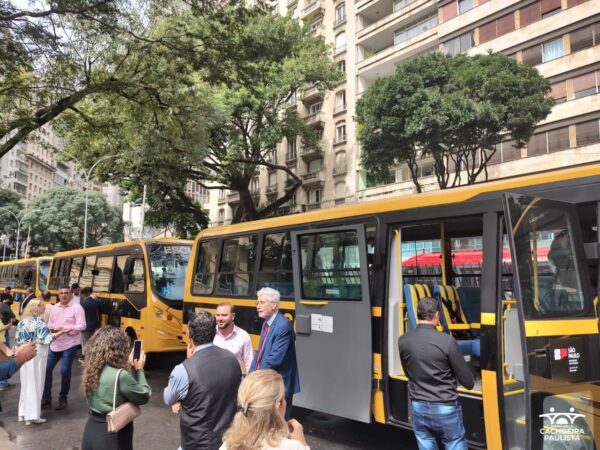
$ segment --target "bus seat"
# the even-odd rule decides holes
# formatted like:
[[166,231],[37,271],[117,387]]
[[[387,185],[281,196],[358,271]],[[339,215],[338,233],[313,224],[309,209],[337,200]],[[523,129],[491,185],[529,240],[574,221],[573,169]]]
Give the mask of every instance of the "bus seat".
[[[480,345],[479,338],[471,338],[472,334],[470,328],[470,323],[468,322],[460,303],[460,299],[456,287],[447,285],[436,285],[434,288],[434,294],[440,297],[446,302],[440,301],[441,312],[440,317],[444,331],[454,334],[461,333],[456,330],[464,330],[469,337],[468,339],[457,337],[457,342],[461,350],[464,355],[480,356]],[[452,317],[458,317],[458,322],[454,321]],[[453,308],[453,313],[448,309]]]
[[475,323],[479,322],[481,315],[481,287],[459,287],[457,290],[461,306],[469,323]]
[[428,286],[424,284],[405,284],[403,288],[403,295],[409,321],[411,328],[416,328],[417,324],[417,304],[419,299],[430,296],[432,295]]

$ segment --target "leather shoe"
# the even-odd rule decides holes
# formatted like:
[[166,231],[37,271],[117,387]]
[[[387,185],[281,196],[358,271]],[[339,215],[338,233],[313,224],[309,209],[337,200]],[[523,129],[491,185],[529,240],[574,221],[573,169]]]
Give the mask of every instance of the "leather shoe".
[[66,399],[64,400],[59,400],[59,402],[55,409],[56,411],[62,410],[67,408],[68,404],[68,403]]
[[51,407],[51,400],[43,400],[41,404],[41,409],[50,409]]

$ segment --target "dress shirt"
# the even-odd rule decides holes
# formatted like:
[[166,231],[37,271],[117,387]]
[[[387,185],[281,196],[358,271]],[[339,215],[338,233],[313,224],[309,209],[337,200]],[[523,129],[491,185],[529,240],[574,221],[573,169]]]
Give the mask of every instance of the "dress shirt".
[[72,295],[71,302],[72,303],[77,304],[81,304],[80,295]]
[[229,335],[225,336],[221,333],[218,327],[216,333],[213,343],[219,347],[228,350],[234,354],[240,365],[242,372],[247,372],[250,368],[253,357],[253,351],[251,339],[248,333],[244,330],[235,325],[234,326],[233,330]]
[[408,386],[411,399],[417,401],[433,403],[448,403],[456,401],[458,397],[457,388],[457,379],[466,389],[472,389],[474,384],[474,377],[463,356],[454,338],[448,334],[437,331],[433,325],[425,324],[420,324],[414,329],[409,331],[399,338],[399,347],[401,362],[409,381]]
[[[184,364],[178,364],[170,374],[168,384],[164,391],[163,396],[164,401],[167,406],[170,406],[183,399],[187,396],[189,385],[189,380],[187,372],[183,365]],[[214,345],[212,342],[207,344],[201,345],[195,348],[194,354],[197,352]]]
[[67,328],[72,331],[59,335],[50,345],[50,349],[55,352],[60,352],[81,344],[81,333],[86,327],[85,314],[83,309],[79,304],[75,304],[71,301],[65,305],[59,302],[53,306],[48,322],[48,329],[53,330]]

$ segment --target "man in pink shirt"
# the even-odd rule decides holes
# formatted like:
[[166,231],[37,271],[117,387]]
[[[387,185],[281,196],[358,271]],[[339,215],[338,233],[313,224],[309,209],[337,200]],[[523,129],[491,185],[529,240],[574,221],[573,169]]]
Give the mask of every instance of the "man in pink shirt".
[[251,340],[248,333],[234,324],[235,316],[235,306],[229,303],[222,303],[217,307],[215,316],[217,324],[216,334],[213,343],[217,346],[230,351],[235,355],[241,367],[242,373],[247,373],[253,358],[253,350]]
[[67,398],[70,388],[72,364],[75,358],[77,349],[81,342],[81,333],[86,327],[85,314],[83,308],[78,304],[72,302],[72,293],[69,287],[65,286],[60,288],[58,292],[59,302],[53,307],[48,320],[48,328],[54,333],[64,331],[50,345],[47,363],[44,389],[42,400],[42,409],[51,408],[51,396],[53,369],[62,357],[61,370],[61,390],[59,394],[59,402],[55,410],[61,410],[67,407]]

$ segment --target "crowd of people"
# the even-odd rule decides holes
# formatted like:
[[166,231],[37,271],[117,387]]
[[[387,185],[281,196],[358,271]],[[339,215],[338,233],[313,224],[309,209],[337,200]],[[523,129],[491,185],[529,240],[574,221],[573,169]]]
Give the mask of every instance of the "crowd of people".
[[[219,305],[214,316],[204,310],[194,314],[188,324],[189,344],[185,361],[173,368],[163,394],[164,401],[180,418],[181,450],[267,450],[276,449],[309,450],[301,424],[291,418],[292,395],[300,390],[295,351],[295,339],[292,323],[279,312],[280,293],[268,287],[258,292],[256,308],[259,316],[264,320],[257,352],[253,351],[250,335],[235,324],[235,306],[229,303]],[[17,322],[9,306],[12,300],[9,289],[4,293],[0,317],[5,324],[0,333],[6,343],[8,330],[17,323],[15,356],[0,363],[0,377],[4,382],[19,369],[22,383],[17,417],[27,425],[45,423],[41,411],[52,406],[52,383],[55,366],[60,362],[61,387],[55,409],[60,411],[68,407],[72,366],[80,346],[83,366],[81,389],[87,400],[89,416],[83,431],[82,450],[111,449],[133,449],[133,419],[115,431],[109,431],[107,421],[124,404],[136,408],[148,402],[152,393],[144,372],[146,357],[143,349],[135,360],[130,338],[119,328],[108,326],[100,327],[99,300],[95,299],[90,288],[75,285],[58,289],[58,301],[53,307],[49,302],[28,295],[20,304],[21,319]]]

